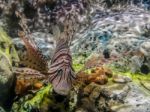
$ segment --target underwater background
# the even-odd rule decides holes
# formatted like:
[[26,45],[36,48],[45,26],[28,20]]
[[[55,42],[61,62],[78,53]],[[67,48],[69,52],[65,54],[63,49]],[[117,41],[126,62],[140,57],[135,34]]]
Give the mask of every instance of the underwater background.
[[0,112],[150,112],[150,0],[0,0]]

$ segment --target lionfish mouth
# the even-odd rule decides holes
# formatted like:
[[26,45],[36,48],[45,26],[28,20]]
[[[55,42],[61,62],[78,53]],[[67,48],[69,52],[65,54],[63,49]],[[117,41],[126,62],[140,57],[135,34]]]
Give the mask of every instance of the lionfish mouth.
[[69,94],[67,93],[69,93],[72,86],[66,82],[65,81],[61,81],[60,83],[59,81],[59,84],[52,83],[53,87],[55,92],[61,95],[65,95],[65,96]]
[[[72,87],[73,82],[75,79],[74,73],[71,67],[69,66],[66,67],[66,66],[59,67],[61,66],[60,64],[59,66],[56,70],[56,71],[50,73],[49,76],[50,81],[52,84],[55,92],[61,95],[67,95],[71,89]],[[51,72],[52,70],[54,66],[51,68]]]

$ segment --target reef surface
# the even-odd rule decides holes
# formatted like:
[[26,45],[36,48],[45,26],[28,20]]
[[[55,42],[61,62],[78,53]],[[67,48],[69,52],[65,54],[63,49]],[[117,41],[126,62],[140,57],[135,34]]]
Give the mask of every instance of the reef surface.
[[[12,0],[10,1],[0,0],[0,90],[0,111],[5,112],[150,112],[150,11],[149,13],[150,5],[148,0],[66,0]],[[54,52],[60,36],[67,37],[73,63],[70,64],[71,71],[72,69],[76,77],[68,94],[64,96],[55,91],[55,87],[49,80],[48,74],[52,71],[47,71],[51,66]],[[28,45],[23,41],[18,34],[19,31],[23,31],[34,43],[32,46]],[[27,56],[30,56],[30,60],[26,61]],[[24,65],[23,60],[28,65]],[[61,72],[58,67],[59,75]]]

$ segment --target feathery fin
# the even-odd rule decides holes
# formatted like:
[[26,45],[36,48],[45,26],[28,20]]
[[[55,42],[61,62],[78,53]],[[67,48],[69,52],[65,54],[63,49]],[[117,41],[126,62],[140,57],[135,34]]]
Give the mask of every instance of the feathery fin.
[[27,60],[24,60],[23,62],[27,67],[35,69],[41,71],[43,73],[47,72],[48,70],[48,64],[46,59],[44,55],[40,52],[36,46],[35,42],[30,38],[28,36],[28,39],[25,35],[25,33],[20,31],[18,34],[23,41],[24,41],[25,46],[27,50]]

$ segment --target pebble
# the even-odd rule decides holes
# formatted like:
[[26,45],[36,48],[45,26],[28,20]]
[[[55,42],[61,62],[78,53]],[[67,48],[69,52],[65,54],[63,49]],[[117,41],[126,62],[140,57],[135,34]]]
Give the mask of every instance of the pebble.
[[130,77],[121,75],[114,75],[112,80],[114,81],[112,82],[121,83],[125,83],[133,81],[132,80]]

